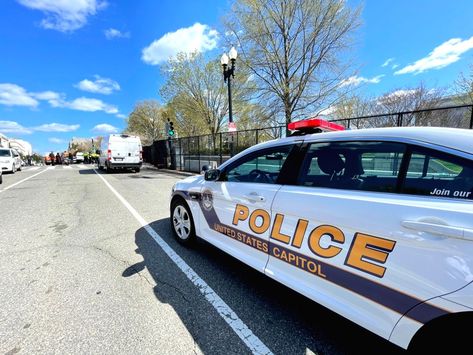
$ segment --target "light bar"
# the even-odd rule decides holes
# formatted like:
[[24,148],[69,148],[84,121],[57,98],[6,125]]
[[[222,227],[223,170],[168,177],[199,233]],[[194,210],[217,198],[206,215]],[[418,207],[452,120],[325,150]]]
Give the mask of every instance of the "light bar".
[[300,130],[305,130],[310,129],[317,128],[323,131],[336,131],[345,130],[345,127],[341,125],[321,119],[317,118],[313,118],[294,122],[288,123],[288,129],[293,131]]

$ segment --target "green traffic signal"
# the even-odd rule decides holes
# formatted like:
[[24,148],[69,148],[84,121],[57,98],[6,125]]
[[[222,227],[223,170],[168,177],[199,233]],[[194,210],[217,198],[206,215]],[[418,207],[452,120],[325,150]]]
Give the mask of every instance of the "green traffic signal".
[[168,136],[170,137],[174,136],[175,132],[174,130],[173,123],[172,121],[168,121]]

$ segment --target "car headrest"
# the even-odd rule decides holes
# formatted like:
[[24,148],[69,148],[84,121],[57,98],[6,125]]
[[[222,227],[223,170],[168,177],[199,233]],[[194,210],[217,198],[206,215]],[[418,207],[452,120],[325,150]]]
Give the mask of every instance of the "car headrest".
[[333,151],[325,150],[321,150],[317,155],[317,162],[321,170],[326,174],[331,175],[335,173],[339,173],[344,167],[344,163],[340,155]]
[[364,170],[362,164],[362,159],[361,154],[359,154],[353,153],[346,157],[344,176],[351,178],[352,177],[364,174]]

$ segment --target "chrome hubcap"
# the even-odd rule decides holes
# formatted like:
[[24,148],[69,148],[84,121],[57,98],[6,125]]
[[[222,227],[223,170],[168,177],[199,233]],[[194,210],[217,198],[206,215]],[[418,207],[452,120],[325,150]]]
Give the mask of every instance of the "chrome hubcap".
[[191,230],[191,224],[189,215],[184,207],[183,207],[179,205],[174,209],[173,216],[173,222],[174,228],[180,239],[186,239],[189,237]]

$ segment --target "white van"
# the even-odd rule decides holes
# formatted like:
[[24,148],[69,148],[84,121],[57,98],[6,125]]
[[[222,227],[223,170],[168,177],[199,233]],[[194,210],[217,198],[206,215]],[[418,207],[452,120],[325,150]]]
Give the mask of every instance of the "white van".
[[112,134],[102,140],[101,148],[97,153],[99,154],[98,165],[99,170],[104,169],[108,172],[110,172],[114,169],[126,168],[127,169],[132,169],[136,172],[139,172],[143,161],[142,156],[142,147],[140,138],[138,136],[134,136],[123,134]]

